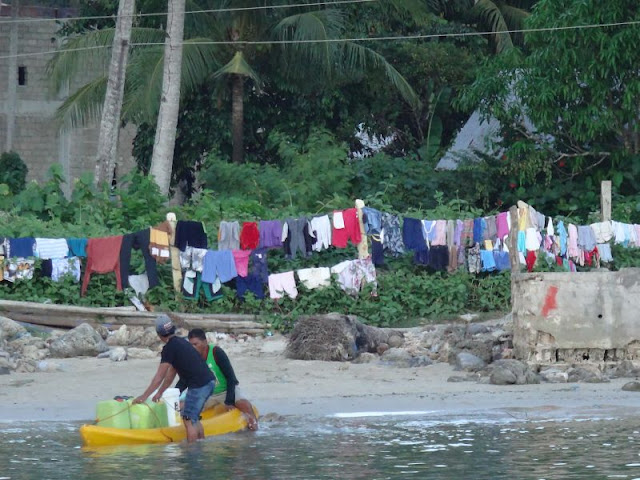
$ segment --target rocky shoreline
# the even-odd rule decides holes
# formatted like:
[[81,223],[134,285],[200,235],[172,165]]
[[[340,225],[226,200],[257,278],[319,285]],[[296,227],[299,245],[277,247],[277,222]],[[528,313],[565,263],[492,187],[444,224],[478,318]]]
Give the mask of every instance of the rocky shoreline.
[[[455,374],[448,377],[447,382],[469,382],[498,385],[522,385],[544,383],[605,383],[618,378],[634,378],[623,386],[623,390],[640,392],[640,366],[629,360],[596,364],[590,362],[567,364],[529,365],[513,358],[512,325],[510,315],[494,320],[474,323],[469,316],[459,322],[404,329],[378,329],[364,325],[357,318],[347,315],[331,314],[301,318],[287,341],[284,356],[293,359],[342,361],[357,364],[371,363],[400,368],[424,368],[436,363],[447,363],[455,367]],[[85,323],[69,331],[32,329],[5,317],[0,317],[0,375],[40,372],[54,372],[64,369],[61,359],[79,357],[95,357],[117,362],[128,360],[157,358],[162,345],[152,327],[122,327],[112,332],[105,327],[94,328]],[[242,334],[238,336],[208,332],[209,340],[228,345],[232,343],[259,342],[260,338]],[[184,330],[178,334],[186,335]]]

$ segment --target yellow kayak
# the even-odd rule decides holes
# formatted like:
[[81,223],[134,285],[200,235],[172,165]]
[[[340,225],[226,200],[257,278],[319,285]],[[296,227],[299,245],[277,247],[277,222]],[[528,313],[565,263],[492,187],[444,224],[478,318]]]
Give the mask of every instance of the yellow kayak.
[[[186,439],[186,430],[184,425],[169,427],[142,429],[132,429],[105,427],[85,424],[80,427],[80,433],[85,447],[94,447],[178,442]],[[202,421],[205,436],[220,435],[247,429],[247,420],[240,410],[234,408],[228,412],[222,405],[202,412]]]

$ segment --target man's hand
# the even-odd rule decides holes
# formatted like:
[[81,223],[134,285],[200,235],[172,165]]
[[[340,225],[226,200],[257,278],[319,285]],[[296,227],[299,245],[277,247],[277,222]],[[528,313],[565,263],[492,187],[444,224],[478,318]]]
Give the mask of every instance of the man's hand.
[[225,411],[230,411],[236,408],[235,405],[231,405],[225,404],[224,403]]
[[153,396],[152,401],[156,403],[160,402],[162,397],[162,393],[158,392]]
[[147,397],[143,396],[139,396],[134,399],[132,403],[135,404],[141,404],[145,402]]

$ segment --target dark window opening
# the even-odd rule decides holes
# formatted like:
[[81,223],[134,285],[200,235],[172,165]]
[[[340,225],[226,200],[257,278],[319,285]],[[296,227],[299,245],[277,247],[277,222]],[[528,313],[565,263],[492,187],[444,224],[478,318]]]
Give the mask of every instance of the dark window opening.
[[18,85],[22,86],[26,86],[27,84],[27,67],[25,66],[19,66],[18,69]]

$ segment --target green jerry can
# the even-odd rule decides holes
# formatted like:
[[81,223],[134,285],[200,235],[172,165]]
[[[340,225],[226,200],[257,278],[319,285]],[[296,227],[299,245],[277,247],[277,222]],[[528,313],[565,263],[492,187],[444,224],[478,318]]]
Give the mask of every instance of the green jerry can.
[[125,429],[130,429],[131,425],[129,411],[129,405],[126,401],[108,400],[98,402],[96,409],[97,426]]
[[167,427],[167,414],[164,402],[153,402],[149,400],[141,404],[133,405],[129,399],[130,406],[129,413],[132,430],[133,429],[146,429],[163,427]]

